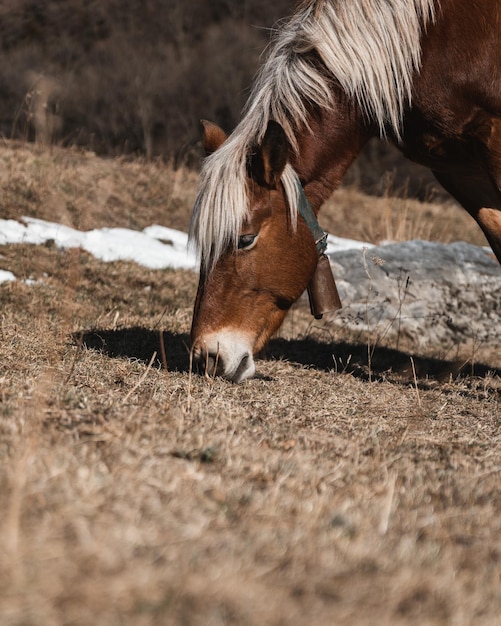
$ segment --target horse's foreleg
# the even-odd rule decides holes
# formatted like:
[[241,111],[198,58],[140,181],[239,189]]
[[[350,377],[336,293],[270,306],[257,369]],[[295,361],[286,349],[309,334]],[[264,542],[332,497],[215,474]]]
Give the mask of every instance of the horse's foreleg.
[[501,265],[501,167],[499,168],[500,180],[496,181],[494,175],[486,170],[476,169],[467,172],[463,171],[458,173],[434,171],[434,175],[442,185],[472,216],[478,223],[485,235],[494,253]]

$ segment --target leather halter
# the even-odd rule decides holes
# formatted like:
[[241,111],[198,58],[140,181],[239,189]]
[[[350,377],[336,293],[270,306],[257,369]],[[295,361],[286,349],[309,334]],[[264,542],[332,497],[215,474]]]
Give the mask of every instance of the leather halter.
[[298,210],[305,221],[313,236],[319,256],[325,253],[327,246],[327,234],[320,226],[316,216],[307,198],[302,185],[297,174],[295,174],[297,189],[298,187],[299,197]]
[[299,201],[297,208],[307,225],[313,236],[318,254],[318,260],[317,265],[307,289],[310,302],[310,310],[316,319],[321,319],[324,313],[330,312],[341,308],[341,303],[330,263],[325,253],[327,246],[327,234],[320,226],[313,210],[306,196],[303,188],[297,174],[295,175]]

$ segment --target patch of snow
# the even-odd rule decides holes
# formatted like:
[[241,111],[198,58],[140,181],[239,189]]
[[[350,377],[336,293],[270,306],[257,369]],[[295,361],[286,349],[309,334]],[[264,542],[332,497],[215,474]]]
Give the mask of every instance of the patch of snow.
[[[178,268],[197,269],[198,263],[195,255],[188,248],[188,237],[186,233],[159,225],[152,225],[141,231],[135,231],[123,228],[102,228],[84,232],[67,226],[30,217],[23,217],[23,223],[13,220],[0,220],[0,245],[19,243],[42,245],[49,241],[53,241],[57,247],[65,249],[78,247],[85,250],[100,260],[107,262],[123,260],[135,262],[151,269]],[[372,244],[346,239],[328,235],[328,253],[353,249],[370,248]],[[0,275],[0,282],[13,279],[11,273],[5,273]]]
[[349,250],[360,250],[365,248],[369,249],[374,247],[373,244],[356,240],[345,238],[338,237],[330,234],[328,234],[327,241],[328,246],[327,253],[330,254],[337,252]]
[[65,249],[79,247],[105,262],[124,260],[131,261],[152,269],[174,268],[197,269],[197,258],[187,249],[187,235],[179,231],[156,225],[150,226],[141,232],[122,228],[104,228],[83,232],[63,225],[25,216],[23,223],[13,220],[0,220],[0,246],[12,243],[22,243],[40,245],[52,240],[57,247]]
[[16,279],[15,275],[12,272],[4,270],[0,270],[0,283],[7,282],[15,281]]

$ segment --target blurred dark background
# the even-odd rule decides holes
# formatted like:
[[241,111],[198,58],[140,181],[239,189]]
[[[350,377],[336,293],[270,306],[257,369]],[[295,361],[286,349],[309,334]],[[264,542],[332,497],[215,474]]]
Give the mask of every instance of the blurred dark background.
[[[293,10],[297,0],[120,0],[1,0],[0,5],[0,134],[6,138],[86,147],[101,155],[133,155],[170,160],[176,165],[198,166],[200,158],[200,118],[212,119],[230,131],[238,121],[262,53],[270,37],[270,29]],[[431,176],[403,162],[396,151],[380,142],[370,144],[348,176],[350,182],[371,193],[387,193],[390,186],[422,199],[434,194]]]
[[85,145],[104,155],[132,153],[172,158],[179,162],[188,160],[199,135],[199,120],[201,116],[216,120],[229,130],[236,124],[261,53],[270,36],[269,27],[292,10],[294,0],[173,0],[3,0],[0,4],[0,131],[4,137]]

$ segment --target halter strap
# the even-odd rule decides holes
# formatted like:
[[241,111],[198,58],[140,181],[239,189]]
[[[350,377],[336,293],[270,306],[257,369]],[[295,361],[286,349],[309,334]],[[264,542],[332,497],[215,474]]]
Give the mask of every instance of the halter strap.
[[316,216],[307,198],[302,185],[297,174],[295,174],[297,189],[298,187],[299,197],[298,210],[305,221],[313,236],[319,256],[323,254],[327,248],[327,234],[320,226]]

